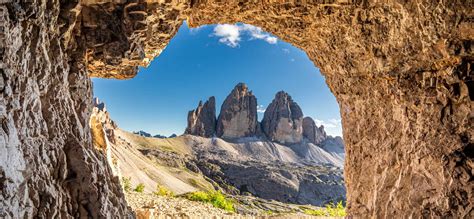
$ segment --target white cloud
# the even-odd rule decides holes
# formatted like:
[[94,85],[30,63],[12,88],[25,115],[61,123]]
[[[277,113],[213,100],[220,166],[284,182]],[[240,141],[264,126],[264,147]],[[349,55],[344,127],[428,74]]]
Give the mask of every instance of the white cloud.
[[207,27],[207,25],[203,25],[198,27],[193,28],[189,28],[189,32],[193,35],[196,34],[201,30],[206,27]]
[[326,121],[317,119],[314,119],[315,122],[317,126],[321,126],[322,125],[326,128],[336,128],[340,126],[341,124],[341,119],[330,119]]
[[265,41],[271,44],[276,44],[278,40],[277,39],[277,38],[263,31],[260,27],[256,27],[252,25],[246,24],[244,24],[240,26],[240,29],[243,31],[249,32],[248,33],[251,37],[251,39],[260,39]]
[[289,54],[290,52],[290,50],[286,48],[283,48],[282,50],[285,54]]
[[252,40],[256,39],[259,40],[263,40],[270,44],[276,44],[278,40],[277,38],[263,31],[260,27],[256,27],[248,24],[218,24],[214,29],[213,35],[219,37],[219,42],[223,43],[229,46],[234,48],[238,46],[241,39],[241,35],[247,35],[251,38],[248,40]]
[[220,37],[219,42],[223,43],[233,48],[238,46],[241,39],[240,36],[240,31],[238,26],[237,25],[223,24],[218,24],[214,29],[214,35],[218,37]]
[[266,109],[266,107],[265,109],[263,105],[258,105],[257,108],[257,112],[260,113],[264,113]]
[[290,61],[293,62],[296,60],[293,58],[291,58]]
[[323,125],[327,134],[333,136],[342,136],[342,130],[341,119],[338,119],[334,118],[332,119],[324,120],[314,119],[315,122],[317,126],[319,126]]

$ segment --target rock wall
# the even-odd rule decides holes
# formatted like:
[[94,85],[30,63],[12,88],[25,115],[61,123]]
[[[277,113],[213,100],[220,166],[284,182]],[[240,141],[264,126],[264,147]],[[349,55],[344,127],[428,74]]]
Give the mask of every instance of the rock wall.
[[2,61],[1,77],[3,82],[0,99],[0,118],[1,122],[0,135],[0,218],[85,218],[126,217],[129,213],[117,178],[113,176],[104,152],[92,147],[90,130],[88,124],[92,108],[92,85],[85,67],[85,49],[80,36],[80,6],[74,1],[34,1],[6,3],[11,1],[0,1],[0,7],[7,15],[3,14],[4,26],[0,29],[4,36],[2,43],[6,45]]
[[43,0],[16,1],[2,0],[0,4],[0,34],[2,45],[0,117],[1,121],[0,138],[0,217],[102,217],[126,215],[127,209],[117,180],[113,178],[103,154],[91,146],[91,135],[87,124],[92,108],[91,84],[89,76],[121,79],[134,77],[138,65],[145,66],[162,51],[185,18],[191,26],[215,23],[242,22],[258,26],[305,51],[326,78],[327,83],[339,102],[342,119],[346,154],[345,175],[349,215],[357,217],[473,217],[474,101],[473,63],[474,15],[472,1],[387,0],[383,1],[366,0],[264,1],[255,2],[233,1],[118,1],[96,0],[73,1]]
[[208,101],[205,101],[204,106],[200,100],[198,106],[195,110],[189,111],[187,121],[188,119],[188,124],[184,134],[188,134],[206,137],[211,137],[215,134],[216,130],[216,116],[215,101],[215,97],[210,97]]
[[216,133],[218,137],[227,138],[235,138],[256,136],[259,132],[259,124],[257,118],[257,100],[256,98],[244,83],[238,83],[224,101],[221,107],[221,110],[217,122]]
[[318,145],[322,142],[327,138],[327,135],[324,129],[324,126],[322,125],[318,128],[314,120],[310,117],[304,117],[303,120],[303,137],[307,138],[309,141],[316,145]]
[[284,144],[289,143],[289,144],[301,142],[303,139],[303,113],[301,109],[296,102],[294,102],[289,94],[283,91],[279,91],[275,96],[273,100],[266,109],[263,117],[261,126],[263,131],[270,140],[279,142]]

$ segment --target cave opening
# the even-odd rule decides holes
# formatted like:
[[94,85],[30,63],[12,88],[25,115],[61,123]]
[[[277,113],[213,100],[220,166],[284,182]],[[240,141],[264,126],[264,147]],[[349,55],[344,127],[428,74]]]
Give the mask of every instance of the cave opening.
[[[181,153],[190,152],[182,141],[140,139],[135,136],[111,138],[121,135],[103,107],[92,108],[92,77],[125,79],[135,77],[137,66],[145,66],[162,52],[185,19],[192,27],[209,24],[242,22],[258,26],[305,51],[311,61],[320,68],[332,93],[337,97],[344,126],[345,160],[344,173],[347,190],[347,209],[349,218],[418,218],[422,217],[445,218],[468,218],[473,215],[473,140],[474,132],[472,62],[473,58],[472,5],[470,1],[352,1],[340,0],[326,1],[151,1],[56,1],[38,0],[21,1],[1,0],[0,5],[0,51],[0,86],[2,93],[0,104],[0,189],[0,217],[79,218],[132,218],[134,213],[128,207],[117,177],[106,163],[102,151],[110,155],[114,149],[109,147],[92,148],[92,134],[95,144],[125,143],[133,140],[145,145],[154,143],[161,151],[146,150],[148,155],[171,157],[175,155],[170,144],[178,145]],[[200,166],[217,167],[216,163],[183,162],[179,159],[168,159],[163,165],[185,166],[190,172],[177,169],[176,173],[186,175],[201,171]],[[214,193],[193,198],[222,197],[222,194]],[[165,187],[158,187],[159,194],[172,195]],[[149,173],[162,177],[170,172],[155,171]],[[224,143],[217,138],[212,138],[211,145]],[[129,166],[134,173],[145,175],[134,166]],[[124,187],[131,187],[130,182],[121,178]],[[198,185],[203,182],[190,180],[187,185]],[[272,171],[276,174],[291,176],[285,171]],[[96,130],[91,133],[87,120],[92,120],[91,128]],[[121,156],[134,158],[133,152]],[[108,155],[109,164],[117,160]],[[146,190],[144,185],[133,189]],[[286,189],[273,189],[279,193]],[[237,170],[227,165],[228,170]]]
[[114,172],[120,175],[127,199],[135,199],[126,191],[137,191],[137,186],[144,186],[143,193],[154,193],[169,190],[175,194],[185,194],[199,190],[220,190],[242,202],[248,196],[264,200],[274,200],[289,204],[321,206],[331,203],[345,202],[345,191],[343,169],[345,155],[339,106],[319,70],[303,51],[267,32],[258,27],[243,23],[207,25],[189,29],[185,21],[162,53],[146,68],[141,68],[135,77],[125,80],[92,78],[95,101],[91,125],[98,117],[108,141],[103,141],[111,150],[107,153]]

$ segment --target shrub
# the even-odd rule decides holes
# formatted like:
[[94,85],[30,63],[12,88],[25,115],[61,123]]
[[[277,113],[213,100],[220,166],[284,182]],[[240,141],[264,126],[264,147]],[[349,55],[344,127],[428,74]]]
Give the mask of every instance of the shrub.
[[122,177],[122,186],[125,192],[129,192],[131,189],[131,179],[130,177],[126,178],[128,177]]
[[327,204],[325,208],[313,210],[314,209],[308,209],[304,210],[304,213],[309,215],[318,216],[327,216],[338,217],[342,217],[346,216],[345,208],[342,203],[342,201],[339,201],[336,206],[334,203]]
[[194,192],[187,195],[186,198],[193,201],[198,201],[206,203],[210,203],[215,207],[231,212],[235,212],[235,210],[234,205],[232,200],[226,198],[224,194],[223,194],[219,191],[208,191],[210,192],[196,191],[198,192]]
[[155,195],[162,196],[167,196],[171,197],[175,195],[174,194],[173,191],[170,190],[165,187],[158,184],[155,192],[154,193]]
[[192,178],[187,181],[194,187],[199,187],[199,184],[197,180]]
[[139,183],[135,188],[134,191],[137,192],[141,193],[144,192],[145,186],[143,183]]

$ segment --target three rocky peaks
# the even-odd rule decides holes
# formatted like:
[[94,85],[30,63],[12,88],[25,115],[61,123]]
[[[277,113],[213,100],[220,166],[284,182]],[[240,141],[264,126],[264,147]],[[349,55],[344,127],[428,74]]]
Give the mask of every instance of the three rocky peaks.
[[258,122],[257,115],[257,99],[244,83],[239,83],[234,88],[222,104],[220,113],[216,120],[216,115],[215,98],[211,97],[204,104],[200,101],[196,109],[188,112],[188,124],[185,133],[198,136],[207,137],[215,136],[228,139],[257,136],[261,137],[263,136],[270,140],[285,144],[290,144],[302,142],[304,138],[309,140],[312,144],[319,144],[327,138],[326,134],[322,125],[319,128],[311,117],[303,117],[303,113],[301,109],[288,93],[281,91],[276,94],[274,99],[266,109],[262,122]]

